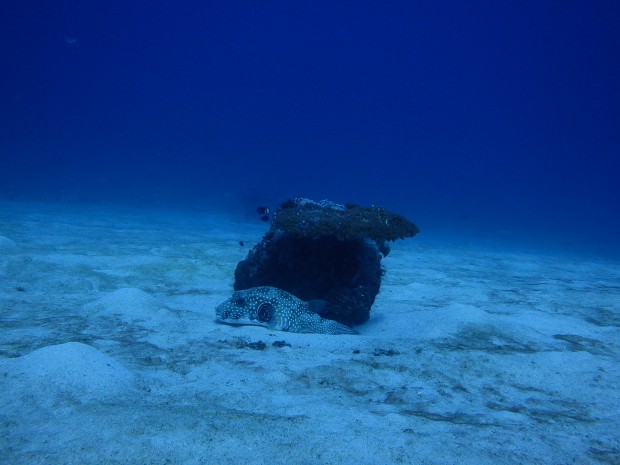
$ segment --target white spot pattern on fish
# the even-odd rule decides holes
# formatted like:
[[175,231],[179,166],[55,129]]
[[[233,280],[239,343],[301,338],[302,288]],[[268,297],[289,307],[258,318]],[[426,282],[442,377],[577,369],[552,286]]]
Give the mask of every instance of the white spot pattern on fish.
[[311,310],[308,303],[283,290],[274,287],[262,286],[234,292],[231,298],[216,307],[216,320],[222,323],[234,325],[255,325],[262,326],[275,330],[302,333],[335,334],[358,334],[355,330],[335,321],[323,318]]

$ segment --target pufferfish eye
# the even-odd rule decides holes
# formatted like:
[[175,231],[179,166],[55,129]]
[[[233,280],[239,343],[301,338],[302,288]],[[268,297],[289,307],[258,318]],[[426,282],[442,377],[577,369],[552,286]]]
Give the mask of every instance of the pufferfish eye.
[[236,297],[234,300],[234,305],[239,306],[246,306],[247,302],[243,297]]
[[257,312],[257,318],[259,322],[266,323],[272,320],[273,312],[274,308],[272,304],[268,302],[264,302],[258,307]]

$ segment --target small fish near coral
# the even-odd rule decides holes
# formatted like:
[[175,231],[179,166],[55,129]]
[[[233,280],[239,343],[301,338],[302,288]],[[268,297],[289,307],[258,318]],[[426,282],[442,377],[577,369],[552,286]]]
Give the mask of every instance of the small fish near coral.
[[261,221],[268,222],[271,220],[270,211],[269,207],[264,206],[261,206],[257,207],[256,212],[259,216]]
[[234,292],[232,297],[216,307],[216,321],[232,325],[258,325],[274,330],[293,332],[297,333],[338,334],[358,334],[355,330],[338,322],[324,318],[312,311],[310,303],[305,302],[291,294],[278,288],[266,286],[261,286]]

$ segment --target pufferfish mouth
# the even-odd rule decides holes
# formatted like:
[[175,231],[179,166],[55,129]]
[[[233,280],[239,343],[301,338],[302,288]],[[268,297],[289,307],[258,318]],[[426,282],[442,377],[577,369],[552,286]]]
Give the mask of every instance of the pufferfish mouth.
[[234,324],[246,324],[247,315],[242,312],[235,311],[235,309],[225,308],[216,308],[216,321],[225,323]]
[[234,311],[235,309],[220,308],[216,308],[216,316],[215,321],[217,322],[235,326],[252,325],[264,326],[266,324],[263,322],[257,321],[253,315],[250,315],[245,312]]
[[217,313],[215,317],[219,320],[231,320],[235,321],[240,319],[241,317],[242,316],[231,312],[225,311],[226,312]]
[[243,319],[242,317],[235,315],[224,315],[220,316],[216,316],[216,321],[221,323],[234,324],[247,324],[244,317]]
[[231,317],[231,311],[225,308],[220,307],[216,307],[216,319],[219,320],[223,320],[230,319]]
[[220,323],[236,326],[255,325],[260,326],[264,326],[264,325],[244,315],[245,316],[230,316],[227,318],[216,318],[216,321]]

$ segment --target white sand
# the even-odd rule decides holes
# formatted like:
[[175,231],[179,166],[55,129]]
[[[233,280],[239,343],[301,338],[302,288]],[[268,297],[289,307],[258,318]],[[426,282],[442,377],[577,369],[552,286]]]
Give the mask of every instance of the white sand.
[[[195,213],[93,209],[4,203],[0,223],[0,464],[400,464],[620,464],[620,264],[591,258],[450,247],[423,237],[397,242],[384,262],[387,272],[369,322],[357,328],[360,336],[329,336],[271,332],[259,327],[231,327],[214,323],[214,307],[231,294],[235,265],[260,238],[267,226]],[[254,344],[261,341],[267,346],[261,351]],[[284,348],[272,345],[285,340]]]

